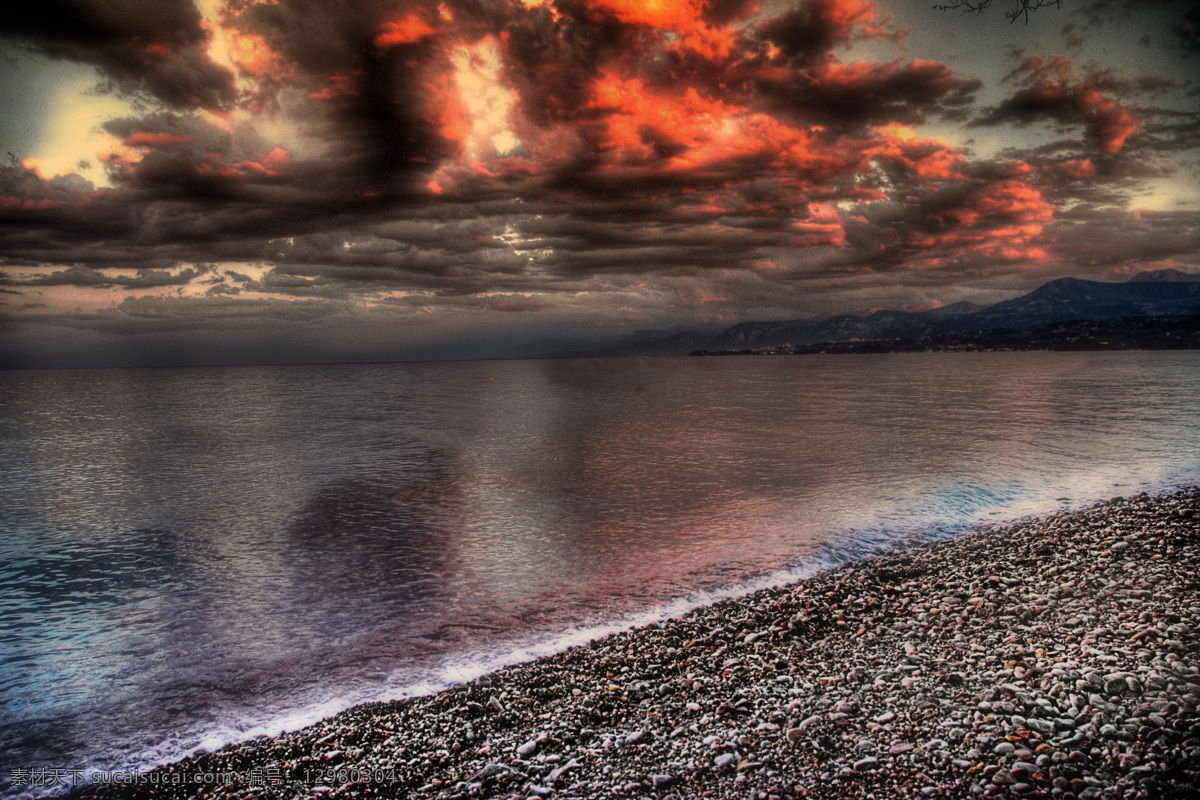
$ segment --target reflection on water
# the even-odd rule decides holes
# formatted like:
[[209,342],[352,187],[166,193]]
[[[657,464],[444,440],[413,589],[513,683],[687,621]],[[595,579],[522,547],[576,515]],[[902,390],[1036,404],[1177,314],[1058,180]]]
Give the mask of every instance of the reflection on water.
[[14,766],[114,766],[179,755],[210,737],[236,738],[361,700],[392,696],[593,631],[609,622],[740,581],[769,580],[856,555],[906,535],[959,529],[970,523],[1196,479],[1200,458],[1200,357],[1193,353],[1000,354],[609,360],[23,373],[0,374],[0,777]]

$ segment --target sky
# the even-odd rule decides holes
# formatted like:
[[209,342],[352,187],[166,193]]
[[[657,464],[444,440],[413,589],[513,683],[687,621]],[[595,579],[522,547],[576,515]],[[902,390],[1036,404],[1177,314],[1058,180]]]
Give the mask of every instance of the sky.
[[1194,3],[1160,0],[1067,0],[1010,23],[1015,0],[997,0],[981,14],[939,10],[928,0],[40,0],[8,9],[0,22],[0,368],[396,360],[489,357],[542,338],[597,341],[647,330],[715,330],[739,322],[997,302],[1064,275],[1112,281],[1150,269],[1200,270],[1200,17]]

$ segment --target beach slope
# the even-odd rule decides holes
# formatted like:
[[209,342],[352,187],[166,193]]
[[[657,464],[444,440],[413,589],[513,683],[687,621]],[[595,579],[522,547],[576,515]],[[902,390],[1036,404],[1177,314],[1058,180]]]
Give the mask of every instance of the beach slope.
[[1156,497],[1117,498],[1085,510],[1020,521],[831,570],[805,581],[702,608],[679,619],[618,634],[426,697],[360,706],[302,731],[233,745],[114,783],[86,785],[77,796],[113,798],[227,797],[588,798],[606,797],[837,798],[1095,797],[1196,799],[1200,773],[1200,491],[1196,488]]

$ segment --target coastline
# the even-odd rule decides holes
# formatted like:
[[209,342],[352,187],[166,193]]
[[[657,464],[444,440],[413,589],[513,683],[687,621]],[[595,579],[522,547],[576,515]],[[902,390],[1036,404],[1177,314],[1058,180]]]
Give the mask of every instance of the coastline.
[[85,785],[70,794],[77,798],[220,797],[726,797],[733,798],[966,797],[973,796],[1198,798],[1200,790],[1200,487],[1151,498],[1144,495],[1000,525],[830,570],[803,581],[705,607],[664,623],[622,632],[428,696],[360,706],[302,730],[227,746],[115,782]]

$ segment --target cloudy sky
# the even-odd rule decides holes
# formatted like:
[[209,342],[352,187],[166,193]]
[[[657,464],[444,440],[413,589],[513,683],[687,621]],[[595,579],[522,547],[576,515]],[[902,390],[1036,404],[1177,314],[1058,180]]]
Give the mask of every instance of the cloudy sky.
[[709,328],[737,322],[1006,299],[1064,274],[1118,281],[1144,268],[1200,268],[1200,16],[1190,1],[1068,0],[1013,24],[1004,17],[1015,0],[998,0],[980,16],[938,10],[925,0],[40,0],[6,10],[0,28],[0,366],[352,360],[478,356],[541,337],[611,338],[643,329]]

